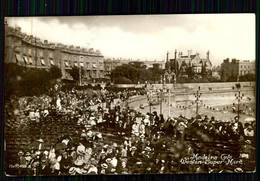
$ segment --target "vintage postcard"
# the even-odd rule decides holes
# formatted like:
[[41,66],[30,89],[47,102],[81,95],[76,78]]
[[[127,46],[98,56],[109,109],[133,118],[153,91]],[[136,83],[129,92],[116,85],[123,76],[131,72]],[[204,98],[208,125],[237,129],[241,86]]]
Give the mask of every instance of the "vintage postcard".
[[102,174],[145,174],[220,173],[255,172],[256,164],[255,153],[256,125],[255,38],[255,14],[187,14],[185,15],[144,15],[110,16],[32,17],[6,17],[5,22],[4,76],[5,90],[4,120],[5,138],[5,172],[7,176],[34,175],[79,175]]

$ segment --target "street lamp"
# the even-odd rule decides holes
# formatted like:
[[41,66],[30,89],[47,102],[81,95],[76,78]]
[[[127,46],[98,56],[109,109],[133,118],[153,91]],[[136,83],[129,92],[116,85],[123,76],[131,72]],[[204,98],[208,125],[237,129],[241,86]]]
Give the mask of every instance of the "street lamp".
[[197,91],[198,92],[194,93],[194,95],[196,99],[195,98],[196,106],[196,120],[198,117],[198,105],[200,100],[200,96],[202,95],[200,92],[200,86],[199,86]]
[[[165,72],[164,77],[167,77],[165,78],[169,80],[168,81],[170,84],[173,76],[174,78],[174,88],[176,84],[176,75],[173,71],[172,73],[169,69],[169,71]],[[170,87],[168,90],[168,109],[169,107],[168,111],[168,115],[170,118]]]
[[162,114],[162,104],[164,95],[163,91],[163,87],[162,89],[159,89],[158,92],[158,99],[160,107],[160,114]]
[[82,84],[82,78],[81,75],[82,77],[81,73],[82,74],[81,70],[81,66],[80,65],[79,72],[79,86],[83,85]]
[[128,106],[129,108],[128,103],[129,105],[128,101],[128,97],[129,95],[128,94],[128,90],[124,90],[122,97],[125,104],[126,109],[128,110]]
[[83,62],[82,58],[83,59],[82,55],[80,58],[79,72],[79,84],[81,87],[82,83],[82,71],[81,68],[82,70],[81,63]]
[[240,103],[242,99],[244,96],[244,94],[241,94],[239,90],[238,93],[235,94],[236,99],[238,102],[238,122],[240,118]]
[[101,98],[102,110],[104,110],[104,103],[106,99],[105,90],[104,88],[101,88]]
[[149,112],[151,116],[151,111],[152,99],[152,95],[151,91],[148,90],[148,87],[146,91],[147,95],[146,93],[147,97],[147,99],[149,107]]

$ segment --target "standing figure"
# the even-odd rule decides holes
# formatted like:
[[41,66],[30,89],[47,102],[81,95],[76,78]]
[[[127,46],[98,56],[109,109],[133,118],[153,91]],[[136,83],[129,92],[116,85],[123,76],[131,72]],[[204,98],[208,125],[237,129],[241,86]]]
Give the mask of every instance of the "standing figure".
[[57,108],[60,112],[62,108],[61,104],[61,100],[59,96],[57,96],[56,105]]

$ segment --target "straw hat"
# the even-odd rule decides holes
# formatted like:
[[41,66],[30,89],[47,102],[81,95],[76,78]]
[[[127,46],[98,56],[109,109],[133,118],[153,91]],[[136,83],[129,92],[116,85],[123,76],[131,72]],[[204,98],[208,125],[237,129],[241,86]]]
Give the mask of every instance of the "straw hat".
[[45,142],[41,139],[36,140],[41,143]]
[[130,148],[130,151],[135,150],[136,150],[138,149],[134,146]]
[[152,151],[150,147],[145,147],[145,151]]
[[69,174],[74,175],[76,174],[76,168],[75,167],[71,167],[69,170]]
[[113,143],[113,147],[117,147],[117,143]]
[[106,161],[108,163],[110,163],[112,159],[111,158],[107,158]]
[[74,161],[74,164],[77,166],[82,166],[83,165],[83,161],[81,160],[78,160]]
[[102,163],[104,164],[101,164],[101,167],[106,169],[107,167],[108,169],[108,165],[106,163]]
[[117,169],[113,168],[112,167],[111,172],[115,172],[116,170]]
[[102,134],[100,132],[99,134],[98,132],[97,137],[101,139],[102,138]]
[[239,167],[234,170],[236,173],[242,173],[243,172],[242,168],[239,168]]
[[245,143],[250,144],[251,144],[251,141],[250,140],[246,140]]
[[23,151],[19,151],[18,154],[18,156],[23,156],[24,154],[24,152]]

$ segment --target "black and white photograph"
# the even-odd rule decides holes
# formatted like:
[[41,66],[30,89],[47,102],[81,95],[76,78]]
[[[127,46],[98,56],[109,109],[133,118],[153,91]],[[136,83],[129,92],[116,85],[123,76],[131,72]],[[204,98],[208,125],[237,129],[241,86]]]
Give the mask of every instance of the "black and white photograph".
[[214,173],[255,173],[256,165],[255,151],[256,145],[256,121],[255,14],[243,14],[191,14],[145,15],[78,16],[22,17],[6,17],[4,25],[4,135],[5,175],[10,176],[47,176],[70,175],[181,174]]

